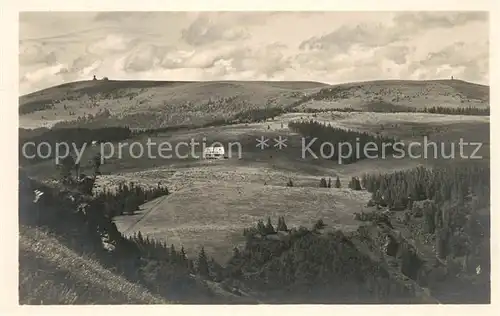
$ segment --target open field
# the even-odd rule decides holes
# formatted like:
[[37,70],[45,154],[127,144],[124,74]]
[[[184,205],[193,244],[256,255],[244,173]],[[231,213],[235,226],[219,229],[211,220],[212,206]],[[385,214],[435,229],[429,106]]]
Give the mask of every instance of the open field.
[[[352,191],[346,188],[351,177],[374,172],[385,173],[435,163],[432,159],[397,159],[393,158],[362,160],[352,164],[340,165],[335,161],[302,156],[302,136],[290,131],[287,124],[292,121],[313,120],[340,128],[394,137],[406,142],[414,141],[423,142],[425,136],[431,141],[449,143],[461,139],[485,143],[480,153],[489,158],[489,117],[411,113],[340,112],[298,113],[284,114],[260,123],[238,124],[176,131],[137,136],[122,143],[139,143],[145,148],[148,142],[152,143],[153,158],[144,153],[141,157],[133,157],[127,145],[119,153],[118,144],[114,144],[113,154],[107,157],[96,183],[96,190],[111,189],[120,183],[133,182],[137,185],[155,186],[159,183],[168,187],[172,194],[146,203],[136,215],[118,217],[116,222],[120,230],[130,235],[138,231],[179,246],[183,244],[189,254],[193,256],[202,244],[212,256],[224,260],[230,255],[231,246],[242,242],[242,229],[268,216],[274,220],[283,215],[291,225],[310,225],[321,217],[332,228],[354,229],[358,224],[353,220],[353,213],[362,210],[370,196],[365,192]],[[70,94],[76,103],[79,97],[92,95],[100,101],[118,91],[125,95],[113,96],[107,104],[128,111],[147,109],[158,111],[166,109],[158,100],[171,100],[199,104],[213,88],[229,97],[246,98],[263,103],[274,94],[282,96],[291,91],[307,91],[312,94],[314,90],[326,86],[316,83],[306,83],[238,82],[183,83],[148,82],[110,82],[84,82],[65,85],[22,97],[22,103],[30,105],[41,98],[62,98]],[[403,100],[415,102],[425,97],[457,98],[456,93],[471,100],[487,100],[483,93],[484,87],[447,81],[437,82],[387,82],[365,83],[337,86],[339,90],[354,92],[354,97],[365,101],[373,94],[414,96]],[[204,160],[200,158],[202,141],[207,146],[216,141],[225,144],[237,144],[230,158],[222,160]],[[160,143],[167,142],[173,146],[192,140],[201,144],[193,152],[199,157],[193,157],[189,147],[180,147],[179,154],[187,157],[160,158],[155,151]],[[58,176],[52,160],[28,167],[29,172],[42,180]],[[85,149],[81,163],[83,172],[92,173],[89,161],[101,148],[97,146]],[[339,176],[343,189],[329,189],[317,188],[321,177],[334,179]],[[127,107],[122,104],[130,93],[134,102],[149,94],[146,103]],[[273,148],[273,139],[280,136],[287,139],[287,148]],[[268,138],[270,147],[263,149],[256,148],[256,139],[262,136]],[[70,106],[69,100],[58,103],[52,111],[60,113],[63,105]],[[285,187],[290,178],[295,187]],[[40,115],[46,111],[38,111],[27,115]],[[104,155],[110,154],[110,147],[105,147]],[[237,94],[238,89],[243,89],[246,94]],[[242,110],[232,104],[232,111]],[[263,99],[254,98],[259,92]],[[184,108],[166,107],[180,111]]]
[[172,243],[177,247],[184,246],[188,255],[195,257],[202,245],[209,254],[224,263],[232,253],[232,247],[244,241],[243,229],[253,225],[259,220],[270,216],[274,222],[280,216],[284,216],[289,224],[295,226],[303,225],[308,227],[312,226],[317,219],[322,218],[329,227],[350,231],[360,224],[353,219],[353,212],[359,212],[369,198],[369,194],[345,189],[334,189],[303,187],[286,187],[242,182],[237,180],[231,183],[219,180],[210,180],[203,184],[193,185],[175,192],[167,197],[161,197],[147,203],[137,215],[117,217],[115,221],[119,230],[127,234],[132,234],[138,231],[145,235]]

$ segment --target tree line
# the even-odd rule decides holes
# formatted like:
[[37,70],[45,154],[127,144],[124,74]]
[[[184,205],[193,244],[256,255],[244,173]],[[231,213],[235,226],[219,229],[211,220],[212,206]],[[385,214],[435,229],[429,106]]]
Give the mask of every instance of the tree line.
[[[380,135],[373,135],[369,133],[353,131],[334,127],[330,124],[322,123],[312,120],[308,121],[295,121],[289,122],[288,126],[291,131],[296,132],[311,140],[312,145],[308,147],[319,157],[331,156],[330,159],[339,161],[343,164],[352,163],[362,159],[368,158],[365,151],[363,149],[369,144],[375,145],[377,155],[380,155],[380,150],[383,149],[386,155],[394,152],[394,144],[398,141],[394,138]],[[352,151],[348,157],[339,157],[339,144],[349,144]],[[327,146],[324,146],[325,142],[334,145],[333,150]],[[375,155],[373,151],[369,153],[370,156]],[[315,137],[318,141],[312,142]],[[357,148],[361,149],[359,152]],[[306,141],[306,144],[310,142]],[[347,153],[341,153],[344,155]]]

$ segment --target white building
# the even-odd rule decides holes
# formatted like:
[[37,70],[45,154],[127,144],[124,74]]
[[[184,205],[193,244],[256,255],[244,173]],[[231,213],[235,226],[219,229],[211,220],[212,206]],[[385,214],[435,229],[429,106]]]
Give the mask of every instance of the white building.
[[220,146],[215,146],[217,147],[209,147],[205,148],[203,155],[203,158],[206,159],[220,159],[224,158],[225,152],[224,147]]

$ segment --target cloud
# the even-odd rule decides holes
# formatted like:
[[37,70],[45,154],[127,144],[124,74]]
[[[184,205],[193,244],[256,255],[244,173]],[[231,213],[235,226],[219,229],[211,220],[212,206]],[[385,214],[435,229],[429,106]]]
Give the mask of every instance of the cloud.
[[254,49],[243,49],[236,51],[230,56],[231,62],[231,66],[237,71],[247,71],[251,70],[260,75],[263,75],[267,77],[271,77],[277,73],[283,71],[287,68],[291,67],[292,63],[291,58],[284,55],[282,51],[288,48],[284,45],[279,43],[274,43],[272,44]]
[[235,46],[210,46],[212,47],[200,48],[193,50],[170,50],[163,58],[161,64],[162,67],[167,69],[190,68],[194,68],[205,69],[213,67],[217,62],[230,59],[232,54],[241,49]]
[[351,25],[343,25],[328,34],[321,36],[316,36],[304,41],[300,44],[299,48],[303,50],[326,50],[339,53],[346,53],[355,45],[363,46],[369,48],[383,46],[402,41],[409,41],[420,33],[429,30],[443,28],[455,28],[473,22],[488,22],[488,14],[484,12],[445,12],[441,13],[429,12],[413,12],[411,13],[394,13],[392,21],[381,23],[362,23]]
[[163,47],[158,46],[149,44],[140,44],[133,48],[133,50],[127,54],[124,60],[124,64],[123,69],[127,72],[138,72],[150,70],[155,67],[161,61],[161,57],[164,53],[166,49]]
[[331,83],[388,78],[413,79],[429,79],[443,76],[447,77],[450,72],[465,80],[487,83],[489,52],[487,41],[489,37],[488,13],[482,12],[247,12],[110,12],[69,14],[64,12],[20,14],[20,86],[23,93],[73,80],[91,79],[92,74],[120,79],[160,79],[165,77],[183,80],[225,80],[230,79],[267,80],[311,80]]
[[20,41],[19,58],[19,63],[26,65],[38,64],[49,65],[53,65],[57,63],[57,58],[55,50],[49,46],[42,43],[26,42]]
[[489,69],[489,42],[472,43],[468,44],[461,41],[446,46],[442,49],[435,52],[430,52],[424,59],[413,62],[409,67],[410,72],[420,69],[434,69],[433,71],[445,69],[449,69],[448,73],[453,74],[458,78],[466,78],[473,81],[487,82]]
[[375,52],[374,56],[374,60],[381,60],[386,59],[394,62],[395,64],[400,65],[406,64],[410,54],[415,50],[411,47],[400,45],[389,45],[389,46],[378,48]]
[[328,34],[318,37],[313,37],[301,43],[299,48],[303,50],[326,50],[338,53],[346,53],[355,45],[360,45],[366,47],[374,47],[386,45],[405,38],[405,36],[393,28],[390,28],[380,23],[367,24],[352,25],[345,25]]
[[468,45],[464,42],[456,42],[451,44],[436,52],[431,52],[427,55],[426,59],[421,60],[420,64],[424,66],[437,66],[445,64],[452,66],[459,66],[471,61],[475,60],[484,59],[488,59],[488,42],[473,44],[475,45]]
[[48,84],[53,85],[60,83],[59,78],[55,75],[60,72],[66,66],[63,64],[56,64],[49,66],[45,66],[32,71],[27,72],[21,76],[20,80],[21,86],[28,86],[32,89],[39,89],[44,87]]
[[420,31],[425,29],[444,28],[452,28],[476,21],[487,22],[489,17],[487,12],[414,12],[410,13],[404,13],[396,15],[394,19],[395,23],[401,28],[405,29],[405,31]]
[[204,71],[213,75],[228,75],[240,72],[251,72],[257,76],[263,76],[269,79],[273,75],[291,66],[291,62],[290,57],[285,56],[282,51],[287,48],[284,44],[274,43],[266,46],[250,48],[236,46],[232,45],[212,46],[188,50],[176,50],[172,48],[149,46],[135,49],[133,53],[126,56],[123,69],[128,72],[137,72],[152,71],[156,69],[174,70],[185,69],[196,69],[200,71]]
[[86,76],[89,74],[89,70],[94,69],[94,70],[103,62],[98,58],[93,58],[87,55],[88,56],[81,56],[72,61],[70,65],[61,69],[57,75],[61,74],[65,75],[67,79],[72,78],[78,78],[82,76]]
[[122,52],[132,48],[138,41],[138,39],[122,34],[108,34],[106,37],[102,38],[95,42],[90,44],[87,48],[87,52],[91,54],[102,55],[110,53]]
[[249,37],[248,32],[243,27],[237,26],[231,26],[215,23],[209,16],[201,15],[193,22],[186,29],[182,30],[182,39],[187,43],[193,46],[199,46],[208,44],[212,44],[218,41],[232,41],[244,39]]

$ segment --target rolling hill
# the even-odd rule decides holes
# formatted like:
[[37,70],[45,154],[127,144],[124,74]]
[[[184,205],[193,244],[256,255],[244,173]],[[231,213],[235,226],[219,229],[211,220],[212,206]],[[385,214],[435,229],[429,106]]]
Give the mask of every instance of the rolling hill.
[[396,80],[383,80],[379,81],[372,81],[342,84],[322,89],[317,93],[309,96],[302,102],[298,108],[343,108],[347,107],[365,111],[382,111],[387,112],[403,110],[407,108],[419,108],[439,106],[444,107],[477,107],[481,108],[489,106],[489,87],[458,80],[438,80],[418,81]]
[[[433,245],[420,234],[424,219],[417,216],[406,224],[394,213],[395,229],[382,228],[377,222],[368,226],[355,218],[358,212],[377,212],[381,206],[368,206],[372,192],[367,189],[358,191],[347,187],[351,179],[366,173],[383,173],[416,168],[420,164],[435,166],[439,161],[420,159],[367,159],[343,166],[327,159],[318,160],[300,158],[301,135],[286,126],[292,121],[311,120],[357,132],[396,137],[405,141],[418,141],[424,137],[447,144],[460,138],[484,143],[485,160],[489,159],[489,117],[482,115],[457,115],[422,113],[377,113],[429,107],[489,107],[489,87],[456,80],[412,81],[379,81],[329,85],[313,82],[170,82],[101,80],[68,83],[20,97],[20,123],[23,128],[72,120],[77,125],[109,126],[114,124],[150,128],[185,124],[190,128],[132,133],[111,141],[164,142],[176,144],[189,139],[241,143],[242,155],[218,161],[185,158],[159,159],[127,153],[108,157],[96,177],[95,193],[108,192],[105,199],[83,195],[68,203],[70,191],[61,184],[60,173],[51,159],[35,161],[25,169],[37,186],[27,188],[19,210],[21,215],[20,262],[21,303],[33,304],[60,303],[111,303],[122,302],[153,303],[172,302],[203,303],[294,302],[290,292],[276,293],[264,286],[270,277],[278,277],[276,271],[286,271],[278,281],[302,280],[288,283],[302,300],[306,288],[316,302],[331,302],[332,289],[301,284],[311,279],[305,273],[316,267],[333,267],[332,284],[336,285],[346,266],[364,280],[347,289],[348,281],[335,290],[347,295],[359,291],[379,303],[391,289],[413,288],[401,298],[436,303],[425,288],[429,286],[440,301],[463,301],[460,292],[470,289],[470,284],[450,273],[447,282],[433,283],[445,270],[434,266]],[[429,252],[428,263],[422,268],[423,288],[418,276],[406,277],[406,264],[414,258],[402,251],[397,257],[381,253],[381,235],[404,233],[400,240],[403,249],[415,247]],[[284,239],[246,234],[258,220],[282,215],[295,230]],[[34,138],[58,140],[61,133],[70,140],[88,133],[93,141],[98,129],[51,130],[57,135],[51,138],[47,130],[20,130],[20,140]],[[177,260],[175,249],[180,249],[193,264],[201,248],[213,259],[210,276],[203,275],[201,270]],[[168,188],[169,195],[138,201],[129,198],[142,187],[156,188],[161,184]],[[252,263],[235,270],[218,267],[235,258],[234,246],[245,248]],[[260,149],[255,146],[256,139],[263,134],[271,140],[285,135],[288,147]],[[99,147],[88,147],[79,172],[94,173],[92,161]],[[31,201],[34,187],[45,188],[46,205],[41,207]],[[274,120],[257,119],[238,122],[238,115],[262,111]],[[341,188],[329,189],[318,186],[322,177],[340,180]],[[319,218],[329,227],[321,232],[306,230]],[[110,194],[127,182],[136,188],[125,195]],[[478,279],[481,291],[477,301],[486,301],[487,281]],[[137,201],[137,210],[107,216],[109,209],[129,209]],[[311,259],[330,252],[341,261],[331,266],[332,257],[323,257],[319,262]],[[230,125],[198,126],[220,120],[233,119]],[[368,267],[376,267],[381,273],[374,280]],[[309,111],[341,108],[351,108],[358,111]],[[331,244],[342,244],[342,250],[329,249]],[[373,288],[382,290],[375,295],[364,292]],[[459,291],[452,289],[458,281],[463,282]],[[359,260],[347,265],[342,263],[352,258]],[[408,206],[404,214],[413,214],[413,208]],[[324,270],[316,269],[319,282]],[[267,248],[275,250],[269,258]],[[342,235],[330,235],[338,229]],[[115,249],[108,250],[109,240]],[[166,239],[165,247],[157,245]]]
[[50,126],[62,121],[74,121],[76,125],[85,122],[98,122],[101,118],[107,125],[116,124],[139,128],[153,128],[176,125],[203,125],[217,120],[234,118],[237,114],[254,109],[266,109],[272,108],[293,110],[351,108],[364,111],[396,111],[411,108],[420,108],[436,106],[453,107],[475,107],[484,108],[489,106],[489,87],[457,80],[406,81],[402,80],[375,81],[330,85],[318,82],[211,81],[200,82],[96,80],[67,83],[19,97],[20,126],[26,128]]

